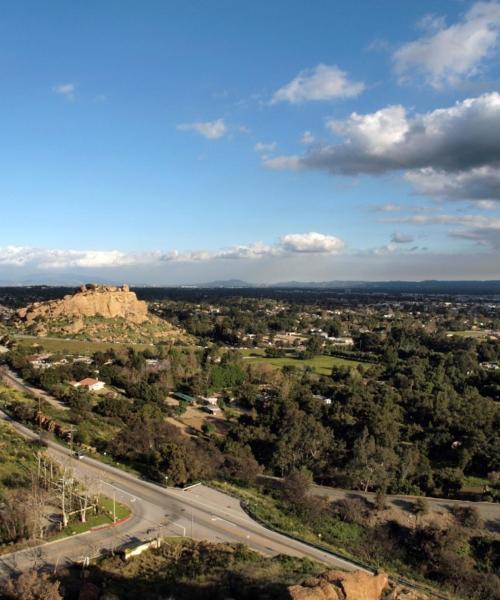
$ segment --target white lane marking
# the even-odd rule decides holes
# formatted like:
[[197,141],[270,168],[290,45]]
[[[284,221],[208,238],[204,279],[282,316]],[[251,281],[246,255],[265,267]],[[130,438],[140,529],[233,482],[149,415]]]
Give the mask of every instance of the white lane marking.
[[182,534],[184,538],[186,535],[186,529],[185,527],[172,522],[167,525],[167,528],[170,525],[180,528],[183,532]]
[[214,515],[211,515],[211,521],[223,521],[234,527],[238,527],[236,526],[238,525],[228,520],[221,517],[218,517]]
[[122,493],[130,497],[131,498],[131,502],[135,502],[137,500],[136,496],[135,496],[124,490],[104,480],[100,479],[99,481],[104,484],[109,486]]

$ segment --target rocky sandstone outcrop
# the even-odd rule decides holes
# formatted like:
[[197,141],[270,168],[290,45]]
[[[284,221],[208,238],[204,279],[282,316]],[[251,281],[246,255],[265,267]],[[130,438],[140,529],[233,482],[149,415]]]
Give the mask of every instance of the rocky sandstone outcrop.
[[68,318],[72,321],[68,326],[68,333],[78,332],[84,326],[83,318],[88,317],[117,318],[121,317],[132,323],[139,324],[148,320],[148,311],[146,303],[137,299],[136,293],[130,291],[127,285],[119,287],[111,286],[86,285],[81,287],[77,292],[71,295],[66,295],[63,299],[44,302],[37,302],[17,311],[16,316],[28,326],[38,321],[46,321],[61,318]]
[[[380,600],[384,591],[388,588],[389,583],[387,575],[383,574],[374,575],[361,571],[350,572],[336,571],[330,571],[318,577],[309,578],[300,585],[291,586],[288,590],[290,598],[294,600]],[[427,600],[426,596],[409,592],[412,595],[407,595],[407,590],[398,588],[391,591],[388,597],[392,600]]]

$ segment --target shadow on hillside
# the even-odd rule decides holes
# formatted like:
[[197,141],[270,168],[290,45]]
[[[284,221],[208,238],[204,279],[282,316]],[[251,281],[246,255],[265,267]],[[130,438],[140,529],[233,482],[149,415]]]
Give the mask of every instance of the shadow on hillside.
[[[99,566],[91,566],[84,571],[74,568],[59,577],[64,589],[64,598],[70,600],[97,600],[105,594],[110,598],[116,597],[122,600],[132,600],[152,598],[171,598],[177,600],[223,600],[230,598],[237,600],[253,600],[257,598],[264,600],[284,600],[290,598],[285,583],[260,580],[249,577],[243,572],[227,571],[223,573],[217,570],[213,573],[198,573],[195,563],[192,569],[180,572],[179,566],[169,566],[159,573],[153,564],[141,564],[141,569],[136,574],[127,576],[104,570]],[[119,571],[119,565],[115,563],[114,567]],[[113,562],[122,560],[114,557]]]

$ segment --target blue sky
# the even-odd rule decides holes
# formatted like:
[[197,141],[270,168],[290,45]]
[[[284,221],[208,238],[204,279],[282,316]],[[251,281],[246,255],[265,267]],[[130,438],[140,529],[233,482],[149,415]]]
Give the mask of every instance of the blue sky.
[[4,2],[0,22],[0,67],[4,89],[0,97],[0,165],[0,281],[11,282],[105,279],[158,284],[199,282],[236,277],[252,281],[353,279],[500,278],[500,4],[496,2],[298,1],[94,1],[82,3]]

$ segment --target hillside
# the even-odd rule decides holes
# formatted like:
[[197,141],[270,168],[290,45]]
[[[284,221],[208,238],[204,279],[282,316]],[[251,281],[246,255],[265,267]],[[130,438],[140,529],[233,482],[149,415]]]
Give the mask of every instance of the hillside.
[[61,299],[50,300],[43,302],[35,302],[17,310],[12,321],[17,332],[39,336],[69,336],[79,339],[118,342],[176,341],[186,338],[184,332],[164,320],[149,314],[146,302],[138,300],[136,294],[125,285],[119,287],[89,284],[80,287],[75,293],[66,295]]

